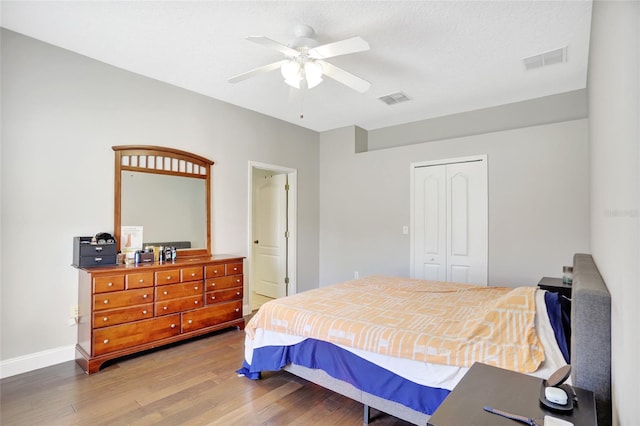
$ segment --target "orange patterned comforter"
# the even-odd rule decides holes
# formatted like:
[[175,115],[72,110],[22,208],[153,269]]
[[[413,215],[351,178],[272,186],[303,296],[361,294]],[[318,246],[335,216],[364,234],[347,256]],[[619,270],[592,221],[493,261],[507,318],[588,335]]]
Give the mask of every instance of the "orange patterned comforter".
[[535,329],[535,287],[506,288],[488,287],[381,276],[373,276],[304,292],[296,295],[271,301],[262,306],[246,327],[248,337],[253,338],[255,331],[260,328],[290,335],[306,337],[391,356],[435,363],[468,367],[477,361],[521,372],[534,372],[544,359],[544,352]]

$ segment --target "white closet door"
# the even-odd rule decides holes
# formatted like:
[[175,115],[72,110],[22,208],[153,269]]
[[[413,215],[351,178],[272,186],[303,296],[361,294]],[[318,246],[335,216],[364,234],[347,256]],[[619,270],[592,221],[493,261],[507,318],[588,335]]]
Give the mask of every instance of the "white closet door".
[[446,166],[447,182],[447,219],[446,223],[447,247],[447,281],[487,285],[487,200],[486,169],[482,161],[465,163],[450,164]]
[[446,281],[447,264],[446,243],[446,168],[442,166],[429,166],[415,169],[415,179],[414,183],[415,193],[415,219],[414,229],[416,252],[415,250],[414,263],[415,277],[436,281]]
[[486,159],[478,161],[469,161],[438,164],[413,165],[413,225],[412,272],[414,277],[423,279],[487,285],[488,216]]

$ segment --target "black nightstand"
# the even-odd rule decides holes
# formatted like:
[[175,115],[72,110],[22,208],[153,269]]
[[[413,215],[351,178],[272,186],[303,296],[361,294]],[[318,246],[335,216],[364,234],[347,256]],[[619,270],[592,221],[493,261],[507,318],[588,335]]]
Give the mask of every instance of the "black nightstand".
[[427,423],[428,426],[512,426],[519,424],[512,420],[483,411],[484,406],[541,420],[547,415],[563,419],[572,423],[576,426],[596,426],[597,422],[594,396],[591,391],[575,388],[579,403],[567,414],[552,411],[543,407],[539,400],[542,379],[476,362],[442,403]]
[[571,284],[567,284],[563,282],[562,278],[558,278],[542,277],[537,286],[542,289],[552,292],[556,292],[561,294],[570,299],[572,292],[572,288]]

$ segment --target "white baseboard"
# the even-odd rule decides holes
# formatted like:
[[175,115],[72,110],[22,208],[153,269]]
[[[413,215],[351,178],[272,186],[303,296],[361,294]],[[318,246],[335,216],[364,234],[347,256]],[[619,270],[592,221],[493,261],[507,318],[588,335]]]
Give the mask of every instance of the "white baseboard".
[[75,359],[75,345],[61,347],[47,350],[35,353],[0,361],[0,379],[42,368],[61,363]]

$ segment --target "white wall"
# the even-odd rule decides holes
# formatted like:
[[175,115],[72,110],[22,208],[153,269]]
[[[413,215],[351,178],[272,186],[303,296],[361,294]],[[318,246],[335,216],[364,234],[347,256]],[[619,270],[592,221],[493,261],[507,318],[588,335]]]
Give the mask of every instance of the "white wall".
[[256,161],[298,169],[298,284],[300,291],[318,286],[318,133],[311,131],[113,67],[2,29],[2,171],[1,359],[5,361],[58,348],[73,348],[77,330],[67,324],[71,305],[77,304],[77,272],[72,266],[72,237],[113,230],[113,195],[114,145],[145,144],[167,146],[192,152],[216,161],[212,171],[212,246],[215,253],[247,254],[248,161]]
[[593,9],[588,84],[590,145],[592,174],[591,179],[591,243],[594,259],[610,291],[612,298],[612,384],[614,425],[640,425],[640,408],[638,390],[640,375],[637,362],[640,351],[640,334],[637,329],[640,324],[640,93],[640,2],[595,1]]
[[320,286],[355,277],[354,270],[361,276],[381,273],[409,276],[409,236],[401,233],[403,225],[409,225],[409,164],[414,162],[482,154],[488,154],[489,218],[489,284],[510,286],[536,285],[541,276],[561,276],[562,266],[571,264],[574,252],[589,252],[589,152],[586,120],[571,121],[360,153],[354,154],[354,128],[344,128],[320,134]]

